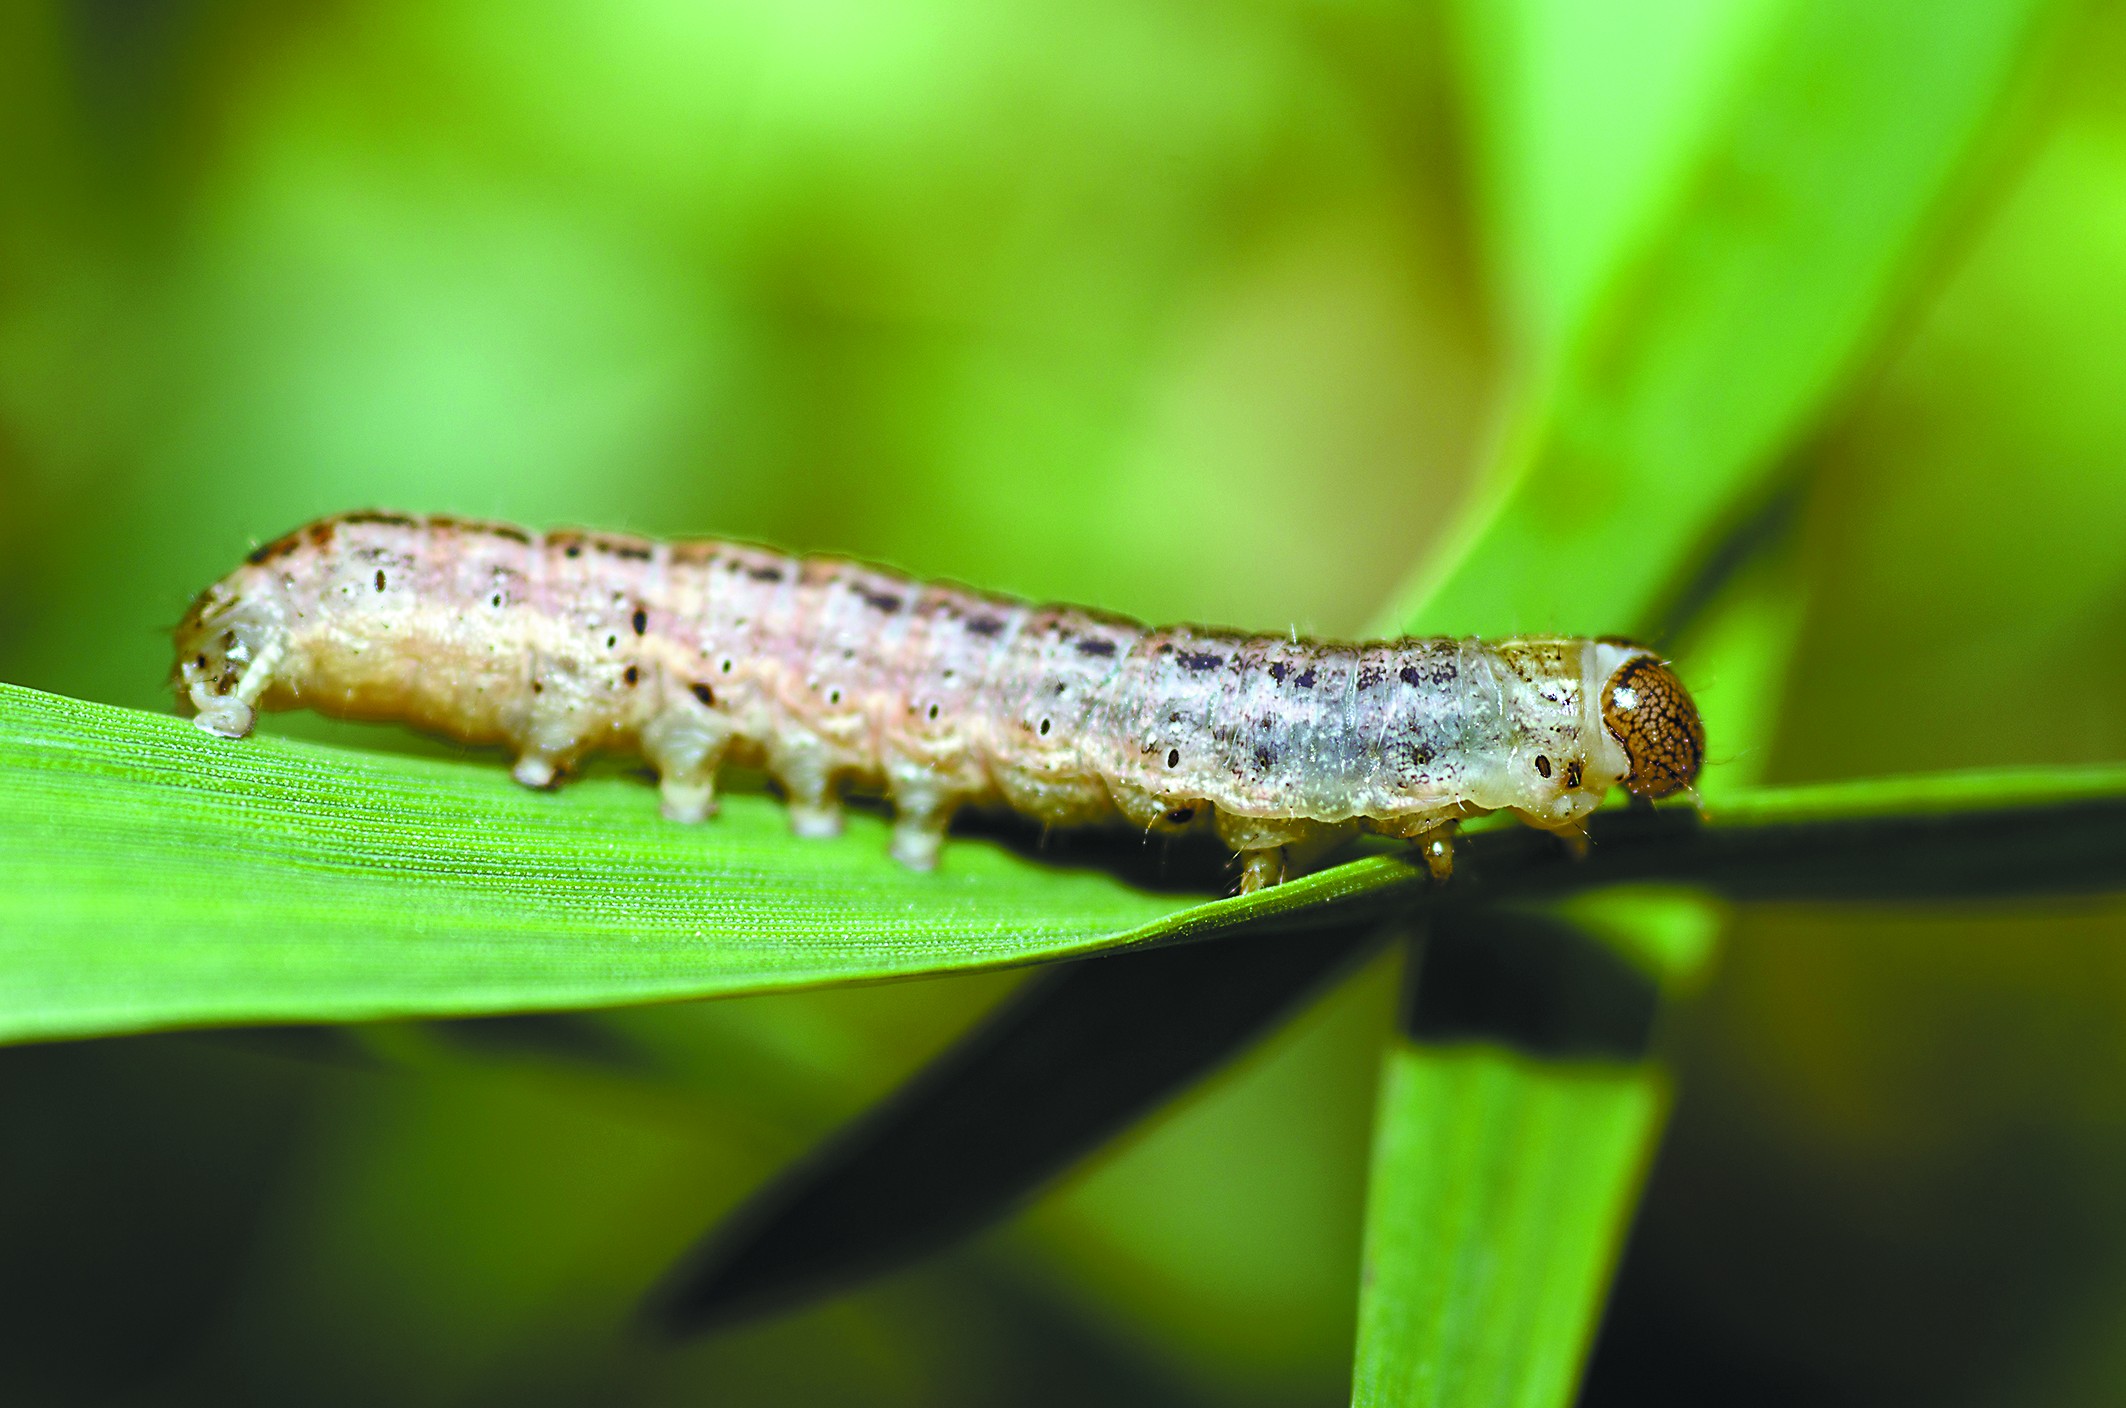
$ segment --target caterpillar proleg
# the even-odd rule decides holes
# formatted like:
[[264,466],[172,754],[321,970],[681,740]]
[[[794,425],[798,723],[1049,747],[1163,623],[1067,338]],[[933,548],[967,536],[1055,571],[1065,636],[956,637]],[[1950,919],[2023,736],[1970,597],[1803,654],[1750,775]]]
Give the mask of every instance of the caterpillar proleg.
[[1281,880],[1288,847],[1318,845],[1362,828],[1419,841],[1436,873],[1446,873],[1454,825],[1493,810],[1572,837],[1613,787],[1654,798],[1692,787],[1705,753],[1702,725],[1683,684],[1651,650],[1613,638],[1407,639],[1350,644],[1182,626],[1160,629],[1079,607],[1039,605],[901,577],[854,562],[721,542],[672,542],[367,511],[322,519],[265,546],[199,596],[177,629],[173,689],[204,731],[233,739],[250,732],[257,710],[308,708],[343,717],[397,720],[459,740],[511,747],[518,781],[544,788],[595,749],[636,749],[658,771],[666,816],[692,822],[714,814],[717,769],[729,762],[764,767],[783,787],[795,831],[835,835],[845,786],[882,788],[895,810],[892,853],[911,868],[930,869],[957,807],[1000,802],[1045,824],[1078,825],[1118,816],[1145,830],[1210,829],[1242,858],[1243,891]]

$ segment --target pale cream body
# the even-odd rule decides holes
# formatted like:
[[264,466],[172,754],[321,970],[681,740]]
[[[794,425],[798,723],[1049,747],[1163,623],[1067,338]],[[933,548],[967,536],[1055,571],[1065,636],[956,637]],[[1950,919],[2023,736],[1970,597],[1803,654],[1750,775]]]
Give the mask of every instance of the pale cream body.
[[716,769],[731,762],[763,766],[784,788],[799,832],[833,834],[843,785],[881,788],[896,808],[895,855],[915,867],[932,865],[951,813],[965,803],[1001,802],[1046,824],[1081,824],[1116,815],[1149,830],[1209,826],[1249,860],[1245,883],[1269,883],[1282,873],[1281,848],[1363,828],[1431,840],[1434,863],[1445,863],[1445,829],[1464,817],[1506,809],[1543,828],[1572,834],[1631,766],[1601,717],[1603,684],[1646,650],[1610,641],[1409,639],[1346,646],[1181,627],[1161,631],[1078,608],[1035,606],[830,559],[801,559],[727,542],[677,544],[383,514],[324,520],[263,549],[198,600],[179,634],[178,688],[205,730],[233,737],[249,732],[255,707],[395,720],[460,739],[512,747],[519,781],[543,787],[590,750],[639,749],[659,771],[668,816],[689,821],[712,813]]

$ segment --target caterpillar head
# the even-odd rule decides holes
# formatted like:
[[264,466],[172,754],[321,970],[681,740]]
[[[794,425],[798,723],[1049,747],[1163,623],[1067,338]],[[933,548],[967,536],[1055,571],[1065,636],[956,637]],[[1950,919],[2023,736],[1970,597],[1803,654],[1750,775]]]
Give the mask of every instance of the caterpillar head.
[[1705,737],[1702,721],[1687,691],[1667,664],[1649,653],[1633,654],[1612,672],[1602,688],[1601,711],[1604,727],[1625,753],[1629,766],[1622,783],[1635,797],[1659,798],[1693,787],[1704,759]]

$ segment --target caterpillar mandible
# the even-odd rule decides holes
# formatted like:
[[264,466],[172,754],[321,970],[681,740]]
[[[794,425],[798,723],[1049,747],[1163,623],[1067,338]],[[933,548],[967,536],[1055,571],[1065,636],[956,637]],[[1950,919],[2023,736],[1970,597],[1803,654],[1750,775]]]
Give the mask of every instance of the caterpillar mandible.
[[1447,873],[1455,823],[1494,810],[1571,837],[1614,785],[1651,798],[1692,787],[1704,757],[1703,725],[1681,681],[1651,650],[1618,639],[1409,639],[1348,644],[1180,626],[1160,630],[1085,608],[1039,605],[896,576],[855,562],[714,541],[667,543],[576,530],[536,534],[501,524],[368,511],[321,519],[263,547],[197,598],[177,629],[173,687],[202,730],[233,739],[249,733],[258,709],[312,708],[336,716],[400,721],[463,741],[511,746],[518,782],[546,788],[591,750],[635,748],[659,773],[664,815],[695,822],[714,813],[716,772],[726,762],[764,767],[784,789],[793,830],[808,837],[837,834],[844,785],[883,788],[895,811],[892,853],[909,867],[930,869],[957,807],[998,801],[1042,823],[1073,826],[1119,815],[1147,831],[1209,827],[1242,858],[1243,892],[1283,880],[1288,849],[1365,829],[1419,841],[1436,875]]

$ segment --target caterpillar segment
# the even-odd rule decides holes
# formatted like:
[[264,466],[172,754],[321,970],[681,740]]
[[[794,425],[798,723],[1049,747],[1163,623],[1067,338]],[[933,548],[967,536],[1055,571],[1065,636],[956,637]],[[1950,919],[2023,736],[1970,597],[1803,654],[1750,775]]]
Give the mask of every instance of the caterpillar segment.
[[1621,639],[1410,639],[1349,644],[1178,626],[1159,630],[1095,610],[1027,603],[826,557],[797,558],[737,542],[672,543],[573,530],[537,534],[506,525],[365,510],[320,520],[266,545],[198,597],[177,629],[173,689],[204,731],[233,739],[249,733],[258,711],[306,708],[341,717],[394,720],[462,741],[510,747],[519,783],[549,788],[592,751],[635,750],[658,772],[664,816],[693,823],[715,815],[717,773],[728,764],[765,768],[783,790],[794,832],[838,835],[845,788],[882,790],[894,808],[892,855],[915,870],[934,867],[951,817],[963,805],[1000,803],[1049,826],[1120,820],[1150,833],[1210,829],[1239,856],[1243,892],[1278,883],[1299,863],[1360,829],[1412,840],[1437,876],[1452,868],[1451,833],[1462,819],[1499,810],[1571,839],[1614,787],[1649,798],[1692,788],[1704,757],[1704,731],[1686,689],[1654,653]]

